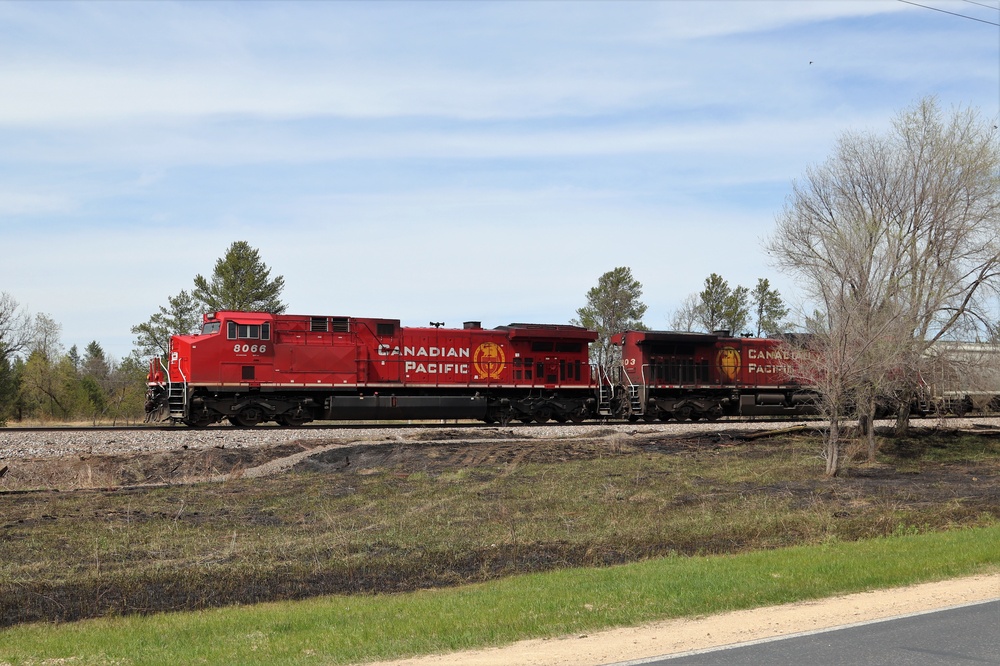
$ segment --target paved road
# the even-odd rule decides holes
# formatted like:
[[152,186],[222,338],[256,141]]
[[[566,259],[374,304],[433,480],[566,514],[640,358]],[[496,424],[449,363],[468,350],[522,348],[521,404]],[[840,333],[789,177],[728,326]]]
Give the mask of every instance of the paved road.
[[770,666],[948,666],[1000,664],[1000,599],[954,608],[816,632],[694,653],[629,662],[629,666],[647,665],[666,666],[729,666],[766,664]]

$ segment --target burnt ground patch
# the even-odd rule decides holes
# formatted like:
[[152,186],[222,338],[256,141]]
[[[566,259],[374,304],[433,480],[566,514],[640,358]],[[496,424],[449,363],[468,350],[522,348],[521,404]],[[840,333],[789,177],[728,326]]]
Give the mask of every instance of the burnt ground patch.
[[[601,566],[658,556],[727,553],[836,539],[851,539],[988,524],[1000,516],[1000,450],[996,437],[963,433],[917,432],[901,444],[883,439],[876,463],[851,463],[839,478],[824,479],[816,438],[799,435],[747,441],[737,432],[676,436],[613,432],[555,439],[516,439],[501,429],[484,429],[472,437],[464,430],[400,441],[359,442],[347,445],[310,441],[256,449],[180,449],[164,453],[8,462],[12,474],[25,464],[35,480],[54,480],[49,491],[0,495],[1,625],[34,620],[68,620],[110,614],[155,612],[337,593],[391,592],[477,581],[568,566]],[[244,478],[242,472],[292,457],[298,461],[262,478]],[[86,485],[83,473],[102,481]]]
[[301,443],[294,442],[280,445],[255,448],[197,447],[181,447],[166,452],[126,453],[118,455],[86,454],[54,458],[25,458],[3,461],[7,468],[0,491],[111,488],[123,486],[194,483],[219,475],[232,474],[301,452],[307,447]]

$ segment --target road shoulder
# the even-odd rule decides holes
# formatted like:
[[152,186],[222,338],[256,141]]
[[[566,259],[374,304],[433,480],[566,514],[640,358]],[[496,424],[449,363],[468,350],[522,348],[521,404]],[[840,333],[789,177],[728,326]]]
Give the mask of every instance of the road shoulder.
[[837,597],[727,613],[699,618],[670,620],[637,627],[604,631],[588,635],[524,641],[506,647],[422,657],[391,662],[381,662],[382,666],[596,666],[801,633],[1000,598],[1000,574],[982,575],[899,588],[856,593]]

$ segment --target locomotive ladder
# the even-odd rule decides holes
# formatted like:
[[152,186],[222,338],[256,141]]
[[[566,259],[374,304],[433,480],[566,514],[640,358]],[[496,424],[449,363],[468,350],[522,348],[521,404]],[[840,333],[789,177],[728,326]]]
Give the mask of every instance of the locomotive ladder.
[[635,416],[641,416],[645,414],[645,409],[643,392],[640,388],[646,385],[645,374],[645,364],[641,368],[641,375],[642,377],[641,384],[634,384],[626,371],[622,373],[628,380],[629,384],[628,389],[628,394],[631,414]]
[[613,396],[613,388],[610,378],[602,366],[595,364],[591,367],[597,376],[598,392],[598,414],[601,416],[612,416],[612,411],[611,400]]
[[167,399],[170,418],[183,419],[186,414],[187,392],[185,383],[170,383],[168,386],[168,394]]
[[631,412],[634,415],[644,415],[644,408],[640,393],[640,387],[634,384],[630,384],[628,390]]
[[611,401],[612,387],[603,383],[599,383],[599,390],[598,413],[602,416],[609,416],[612,414],[611,405]]
[[187,415],[187,382],[183,372],[180,368],[179,360],[177,360],[177,365],[178,371],[181,377],[181,382],[176,382],[170,381],[171,375],[168,368],[166,375],[168,383],[167,401],[170,419],[184,419]]

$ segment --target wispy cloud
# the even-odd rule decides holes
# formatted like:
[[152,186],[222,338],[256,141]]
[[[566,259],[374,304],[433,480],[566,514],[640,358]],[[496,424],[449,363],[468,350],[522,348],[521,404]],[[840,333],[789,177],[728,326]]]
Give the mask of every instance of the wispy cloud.
[[292,310],[397,316],[419,323],[429,309],[448,319],[567,321],[602,271],[628,264],[643,283],[653,327],[712,271],[749,287],[758,276],[791,290],[769,267],[758,243],[771,227],[792,179],[826,156],[843,130],[884,127],[894,112],[931,93],[946,106],[968,103],[993,116],[1000,107],[1000,59],[995,29],[887,0],[786,2],[560,2],[0,3],[0,228],[5,233],[0,288],[63,323],[68,344],[99,339],[120,357],[129,351],[129,329],[211,266],[233,240],[248,240],[285,281]]

